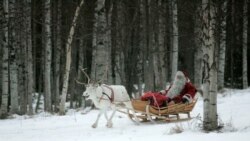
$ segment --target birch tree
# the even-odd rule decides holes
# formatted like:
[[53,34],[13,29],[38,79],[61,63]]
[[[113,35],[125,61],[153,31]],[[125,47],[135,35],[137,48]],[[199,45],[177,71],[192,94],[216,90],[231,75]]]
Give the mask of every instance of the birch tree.
[[242,71],[243,85],[243,89],[246,89],[248,86],[248,74],[247,67],[248,69],[247,65],[248,63],[247,58],[247,54],[248,50],[247,52],[248,45],[247,47],[248,35],[248,31],[247,33],[248,29],[248,0],[244,0],[243,17],[243,51],[242,49],[243,57],[242,61],[243,67]]
[[67,40],[66,45],[66,62],[64,78],[62,93],[61,97],[60,106],[60,111],[59,111],[61,115],[64,115],[65,113],[65,105],[66,99],[68,88],[68,84],[69,76],[71,61],[71,43],[72,45],[73,36],[75,32],[76,22],[80,12],[81,6],[83,5],[84,1],[85,0],[81,0],[80,4],[81,5],[77,6],[74,16],[72,24],[70,30]]
[[2,99],[0,115],[1,118],[5,118],[7,116],[8,110],[8,103],[9,89],[8,91],[9,83],[8,73],[9,67],[8,63],[9,59],[9,50],[8,43],[9,37],[8,26],[7,26],[9,22],[9,0],[3,0],[4,16],[4,26],[3,30],[4,34],[3,41],[3,56],[2,61],[3,59],[2,66]]
[[46,0],[45,3],[45,21],[44,30],[45,34],[44,38],[45,42],[45,64],[44,81],[44,86],[45,106],[44,104],[45,111],[50,112],[52,111],[51,94],[51,60],[52,56],[51,33],[51,2],[50,0]]
[[91,78],[95,80],[99,80],[103,78],[103,82],[106,83],[110,83],[111,81],[111,76],[109,75],[110,71],[108,73],[106,70],[107,66],[109,69],[111,65],[111,59],[110,54],[111,52],[110,29],[108,29],[109,22],[109,15],[105,15],[110,13],[106,10],[110,10],[105,7],[105,0],[97,0],[96,4],[95,12],[94,17],[95,15],[93,31],[93,50],[92,57]]
[[178,41],[179,43],[178,38],[179,34],[178,29],[178,13],[177,4],[177,0],[173,0],[171,1],[172,11],[172,62],[171,69],[172,67],[171,76],[172,81],[173,81],[178,68]]
[[217,72],[215,56],[214,57],[215,51],[215,24],[216,26],[215,17],[215,10],[214,3],[211,2],[213,1],[208,0],[204,0],[202,1],[203,23],[203,41],[202,45],[203,57],[203,70],[204,94],[203,101],[204,99],[204,104],[203,108],[204,110],[203,125],[203,129],[207,131],[209,131],[216,130],[218,126],[217,115]]

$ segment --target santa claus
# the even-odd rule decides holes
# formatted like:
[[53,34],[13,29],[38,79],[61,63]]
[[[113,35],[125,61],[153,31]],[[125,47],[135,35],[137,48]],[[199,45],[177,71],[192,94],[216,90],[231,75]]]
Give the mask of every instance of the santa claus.
[[168,89],[160,91],[161,92],[154,92],[148,91],[150,92],[145,92],[143,96],[141,96],[141,100],[146,101],[148,101],[149,100],[151,105],[155,106],[160,107],[173,104],[182,102],[185,103],[191,103],[197,91],[188,78],[182,71],[178,71],[176,74],[175,79],[173,83]]
[[166,96],[167,98],[167,102],[172,104],[174,103],[178,103],[182,102],[184,103],[188,103],[192,102],[193,99],[197,91],[196,89],[185,74],[182,71],[178,71],[176,74],[175,78],[173,83],[168,89],[160,91],[161,94]]

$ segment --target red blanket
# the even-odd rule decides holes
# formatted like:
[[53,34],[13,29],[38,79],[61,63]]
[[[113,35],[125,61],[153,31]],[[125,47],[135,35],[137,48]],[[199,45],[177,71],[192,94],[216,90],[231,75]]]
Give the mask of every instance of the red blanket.
[[159,92],[154,92],[148,91],[150,92],[145,92],[143,96],[141,96],[141,100],[146,101],[150,100],[150,104],[157,107],[161,107],[166,105],[167,97],[158,93]]

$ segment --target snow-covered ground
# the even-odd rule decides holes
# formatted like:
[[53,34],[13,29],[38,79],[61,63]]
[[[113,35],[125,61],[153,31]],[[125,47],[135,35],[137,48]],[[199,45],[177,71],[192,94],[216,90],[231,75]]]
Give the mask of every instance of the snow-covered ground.
[[[137,140],[146,141],[181,141],[185,140],[196,141],[250,141],[250,89],[245,90],[228,90],[224,93],[218,96],[218,108],[219,122],[224,125],[224,128],[218,131],[207,133],[201,130],[202,117],[203,113],[203,102],[201,97],[199,100],[191,114],[194,117],[199,117],[189,121],[178,123],[142,123],[139,125],[134,124],[124,113],[116,113],[116,114],[113,120],[113,128],[106,128],[106,121],[104,117],[100,119],[98,127],[94,130],[91,126],[95,120],[98,112],[97,110],[92,110],[86,114],[81,114],[82,111],[77,112],[74,110],[69,110],[65,116],[52,115],[44,113],[31,117],[27,116],[16,116],[12,119],[0,120],[0,141],[81,141],[85,140],[90,141],[139,141]],[[180,133],[176,133],[179,128],[182,132]]]

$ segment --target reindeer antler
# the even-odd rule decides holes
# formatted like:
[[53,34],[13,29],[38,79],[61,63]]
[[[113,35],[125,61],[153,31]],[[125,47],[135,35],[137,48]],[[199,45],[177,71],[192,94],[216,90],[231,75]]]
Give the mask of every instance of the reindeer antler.
[[86,72],[85,73],[85,69],[81,68],[81,71],[84,73],[88,80],[88,84],[89,84],[91,79],[90,78]]
[[87,84],[82,82],[81,82],[76,79],[75,80],[78,84],[85,85]]
[[[86,69],[81,68],[80,70],[82,71],[87,78],[88,79],[88,83],[87,84],[91,83],[90,82],[90,78],[84,70]],[[86,85],[86,83],[83,83],[75,79],[76,82],[83,85]]]

